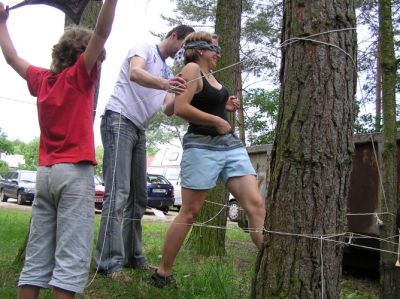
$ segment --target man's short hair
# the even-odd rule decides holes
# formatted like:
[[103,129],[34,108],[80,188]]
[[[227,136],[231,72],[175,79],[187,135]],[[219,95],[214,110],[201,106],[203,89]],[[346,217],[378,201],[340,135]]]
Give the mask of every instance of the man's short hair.
[[195,31],[192,27],[185,25],[180,25],[175,27],[167,33],[166,38],[167,38],[174,32],[176,32],[177,35],[177,39],[180,40],[184,39],[187,35]]

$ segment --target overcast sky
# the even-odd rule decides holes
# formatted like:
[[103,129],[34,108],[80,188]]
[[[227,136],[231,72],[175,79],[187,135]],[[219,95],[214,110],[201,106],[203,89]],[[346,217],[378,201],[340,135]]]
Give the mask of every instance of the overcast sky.
[[[175,4],[168,0],[119,0],[112,32],[106,44],[107,58],[103,65],[98,110],[94,126],[95,138],[96,145],[101,145],[99,117],[102,113],[106,102],[112,90],[123,59],[134,40],[146,40],[157,43],[158,39],[150,34],[150,31],[159,32],[168,32],[170,28],[160,17],[160,13],[171,16]],[[63,31],[64,21],[64,13],[54,8],[43,5],[29,5],[10,11],[8,27],[15,46],[20,56],[35,65],[48,68],[51,60],[51,48],[57,42]],[[36,107],[36,99],[30,96],[26,85],[26,81],[17,75],[13,69],[6,64],[4,57],[0,53],[0,127],[11,140],[17,139],[27,142],[40,135],[39,130]],[[11,5],[22,1],[8,0],[0,0],[0,2]]]

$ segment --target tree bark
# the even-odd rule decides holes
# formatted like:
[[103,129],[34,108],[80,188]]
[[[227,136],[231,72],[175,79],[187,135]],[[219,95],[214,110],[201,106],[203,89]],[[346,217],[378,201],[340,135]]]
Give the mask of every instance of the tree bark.
[[[383,216],[383,225],[380,232],[383,239],[398,235],[396,219],[395,215],[399,215],[399,208],[397,190],[397,150],[396,137],[397,133],[396,124],[396,101],[395,97],[396,81],[396,72],[397,68],[394,47],[391,2],[390,0],[379,0],[379,29],[381,40],[386,42],[380,42],[382,81],[383,109],[383,152],[382,156],[383,172],[383,194],[381,210],[392,213]],[[390,299],[400,298],[400,268],[395,266],[397,256],[382,252],[380,258],[380,298]],[[396,252],[397,246],[386,242],[381,242],[381,249]]]
[[227,195],[224,187],[219,181],[217,186],[208,192],[207,201],[211,201],[216,204],[206,203],[203,208],[197,219],[198,226],[194,226],[188,239],[186,246],[197,253],[206,256],[223,256],[226,254],[225,245],[225,239],[226,231],[218,228],[225,227],[227,222],[227,210],[221,205],[221,201],[214,200],[220,198],[225,198]]
[[376,57],[377,61],[376,74],[376,97],[375,102],[376,100],[375,107],[376,114],[375,117],[375,131],[378,132],[380,131],[382,127],[381,123],[382,117],[382,112],[381,114],[382,108],[382,83],[381,64],[380,43],[380,38],[378,38],[378,44]]
[[[94,29],[96,24],[97,18],[100,11],[102,5],[102,1],[95,0],[91,0],[87,5],[82,15],[79,26],[80,25],[90,29]],[[73,21],[67,15],[65,18],[65,27],[69,26],[74,25]]]
[[[311,38],[331,45],[300,40],[282,47],[281,88],[279,115],[271,163],[271,180],[268,188],[266,208],[267,212],[265,227],[266,231],[265,240],[257,260],[251,293],[251,298],[339,298],[341,274],[342,251],[339,245],[324,240],[323,236],[340,234],[346,231],[346,198],[348,194],[351,169],[351,155],[353,151],[352,132],[355,114],[356,75],[356,31],[351,29],[356,25],[354,0],[319,1],[311,0],[285,0],[282,37],[283,41],[298,37],[305,38],[310,35],[324,33]],[[342,240],[342,237],[334,237],[329,240]],[[329,30],[344,30],[325,33]]]
[[[246,140],[244,124],[245,122],[243,104],[243,95],[242,88],[241,71],[242,67],[239,63],[236,76],[240,79],[236,81],[236,91],[235,95],[241,100],[240,108],[237,111],[238,117],[238,121],[239,137],[243,144],[246,144]],[[238,57],[238,62],[240,59],[240,57]]]
[[[79,25],[93,30],[96,25],[98,15],[100,11],[102,5],[102,1],[94,0],[90,0],[87,5],[82,15]],[[95,86],[94,101],[93,121],[94,121],[96,114],[98,100],[100,85],[101,69],[98,75],[98,79]],[[72,19],[67,16],[65,18],[65,27],[72,26],[74,25]]]
[[[218,65],[218,69],[229,67],[215,74],[218,80],[226,86],[232,95],[239,83],[236,83],[241,79],[238,72],[232,70],[229,66],[239,61],[240,33],[241,27],[240,27],[242,7],[241,1],[222,0],[218,0],[216,16],[216,32],[219,36],[219,44],[221,48],[222,56]],[[223,229],[218,229],[207,227],[193,227],[187,243],[190,248],[204,255],[216,255],[220,256],[225,254],[225,241],[226,231]],[[202,223],[207,222],[219,212],[218,216],[210,223],[220,227],[225,227],[227,222],[227,209],[222,207],[227,203],[229,194],[225,190],[225,188],[219,180],[217,187],[208,193],[207,200],[214,203],[206,203],[197,218],[197,222]],[[228,118],[233,129],[235,124],[234,120],[235,118],[233,112]]]

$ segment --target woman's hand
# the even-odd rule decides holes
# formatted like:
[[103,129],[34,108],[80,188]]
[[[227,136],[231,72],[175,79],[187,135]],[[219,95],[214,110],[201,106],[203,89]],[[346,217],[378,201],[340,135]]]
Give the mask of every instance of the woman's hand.
[[240,100],[235,96],[230,96],[227,101],[225,108],[228,112],[235,112],[238,108],[239,110],[240,104]]
[[219,118],[218,124],[216,126],[217,131],[220,135],[224,135],[230,133],[232,130],[231,126],[228,121],[224,120],[223,118]]

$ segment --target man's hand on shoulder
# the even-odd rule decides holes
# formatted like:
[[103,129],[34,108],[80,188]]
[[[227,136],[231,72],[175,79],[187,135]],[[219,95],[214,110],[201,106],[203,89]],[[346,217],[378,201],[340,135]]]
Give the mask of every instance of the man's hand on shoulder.
[[185,90],[187,86],[186,83],[186,81],[179,75],[176,76],[168,80],[168,84],[166,86],[166,90],[177,95],[182,94]]

